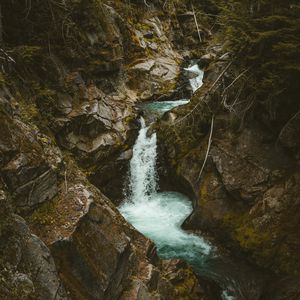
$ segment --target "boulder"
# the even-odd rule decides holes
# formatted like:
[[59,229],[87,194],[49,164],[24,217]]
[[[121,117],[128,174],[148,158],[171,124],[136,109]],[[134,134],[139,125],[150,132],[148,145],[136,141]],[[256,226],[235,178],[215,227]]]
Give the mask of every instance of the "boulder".
[[4,212],[6,217],[2,219],[0,226],[0,253],[1,257],[0,264],[0,275],[1,279],[0,286],[0,293],[3,299],[30,299],[28,298],[43,299],[68,299],[67,294],[58,276],[53,258],[45,244],[36,236],[31,233],[24,219],[19,216],[12,214],[10,207],[5,205],[11,201],[2,189],[1,192],[1,216]]

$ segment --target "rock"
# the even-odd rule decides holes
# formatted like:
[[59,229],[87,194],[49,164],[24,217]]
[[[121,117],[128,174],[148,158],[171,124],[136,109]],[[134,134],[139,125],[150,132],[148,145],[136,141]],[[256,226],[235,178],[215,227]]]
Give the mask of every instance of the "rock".
[[57,104],[58,109],[62,115],[68,115],[72,110],[72,99],[70,95],[66,94],[58,93],[57,96],[58,103]]
[[190,267],[184,262],[177,259],[173,259],[175,260],[163,261],[163,267],[165,274],[165,278],[169,280],[175,287],[175,294],[173,299],[182,299],[186,298],[191,299],[195,299],[204,300],[211,299],[213,298],[208,298],[206,293],[203,289],[203,287],[199,285],[199,280],[193,272],[191,267]]
[[5,180],[9,187],[14,190],[15,206],[23,210],[29,209],[33,207],[38,204],[51,199],[56,195],[58,191],[57,186],[57,179],[56,174],[50,168],[41,174],[38,174],[44,169],[37,170],[31,169],[24,157],[20,156],[16,160],[11,162],[3,168],[3,172]]
[[[297,217],[300,207],[297,195],[299,187],[298,152],[296,134],[298,126],[296,117],[291,122],[281,133],[277,142],[272,131],[256,119],[250,118],[251,122],[247,121],[237,130],[232,123],[233,116],[220,106],[221,99],[215,95],[206,99],[207,106],[215,114],[212,143],[210,149],[208,158],[199,179],[199,174],[205,158],[210,125],[206,120],[206,114],[209,109],[198,105],[198,113],[184,126],[175,130],[170,130],[171,126],[161,127],[165,132],[158,134],[160,143],[164,143],[165,154],[168,158],[167,163],[172,166],[173,174],[183,178],[193,190],[194,198],[194,211],[184,223],[184,229],[201,230],[208,230],[216,237],[218,241],[235,253],[240,254],[253,264],[268,269],[274,282],[291,280],[291,284],[283,284],[277,291],[280,299],[285,299],[283,295],[296,295],[299,291],[294,282],[298,282],[300,272],[299,257],[299,234]],[[208,89],[224,68],[224,62],[218,61],[209,65],[203,90]],[[202,95],[200,91],[191,98],[191,103],[199,103]],[[267,300],[275,297],[276,292],[267,297],[270,291],[266,289],[263,293]],[[183,107],[175,112],[180,115],[187,114]],[[193,130],[192,137],[188,134],[189,130]],[[206,133],[205,138],[201,137],[202,131]],[[218,48],[215,55],[220,56]],[[197,117],[203,121],[197,123]],[[163,120],[169,121],[170,117]],[[173,141],[172,136],[177,136]]]
[[[1,255],[0,268],[0,276],[2,280],[0,283],[0,292],[4,299],[19,299],[23,298],[48,299],[58,299],[62,300],[67,298],[66,292],[59,279],[53,259],[50,254],[49,250],[41,240],[31,233],[25,222],[21,217],[12,214],[10,210],[6,209],[6,222],[3,224],[3,218],[0,227],[0,239],[1,243],[0,250]],[[10,201],[2,190],[3,201]]]
[[14,275],[13,282],[12,282],[16,289],[22,291],[22,295],[19,296],[21,296],[25,298],[25,299],[34,293],[34,287],[33,283],[26,274],[18,273]]
[[208,53],[202,56],[201,57],[198,63],[201,68],[207,67],[216,57],[216,55],[217,54],[209,52],[211,53]]
[[[0,122],[2,124],[3,132],[0,139],[0,145],[2,145],[2,162],[1,175],[8,187],[13,192],[14,202],[14,206],[21,210],[27,210],[31,209],[36,205],[52,198],[57,194],[57,175],[51,167],[58,168],[61,161],[59,157],[60,152],[55,150],[56,148],[50,143],[42,144],[39,139],[43,139],[36,129],[30,127],[19,120],[4,116]],[[46,152],[48,157],[43,154]]]
[[[142,95],[142,99],[145,101],[155,97],[171,95],[173,93],[174,93],[178,77],[179,77],[180,71],[179,65],[176,59],[178,60],[182,57],[172,57],[172,53],[168,56],[158,56],[153,59],[146,60],[141,62],[137,60],[137,63],[133,65],[129,73],[130,78],[129,85],[142,91],[146,91],[147,95]],[[138,77],[143,76],[144,80],[139,82]]]
[[256,197],[266,190],[270,171],[262,168],[258,165],[252,164],[247,163],[244,159],[240,158],[236,154],[235,156],[231,156],[232,151],[223,150],[218,147],[214,147],[211,152],[213,157],[213,162],[214,162],[219,174],[222,176],[222,181],[227,191],[234,197],[248,201],[254,200]]
[[149,72],[153,67],[155,63],[155,60],[152,59],[147,61],[139,63],[138,63],[132,67],[132,69],[141,71],[142,72]]
[[125,160],[129,161],[132,157],[133,153],[132,149],[130,149],[126,151],[121,153],[121,155],[116,159],[119,160]]
[[[88,298],[105,299],[115,299],[120,295],[129,276],[132,251],[128,239],[125,234],[115,229],[109,214],[98,205],[93,204],[90,207],[89,213],[82,219],[71,239],[56,242],[51,246],[51,250],[56,260],[58,268],[63,275],[63,279],[65,284],[72,295],[81,294]],[[85,235],[89,232],[88,239]],[[108,235],[108,230],[112,232]]]

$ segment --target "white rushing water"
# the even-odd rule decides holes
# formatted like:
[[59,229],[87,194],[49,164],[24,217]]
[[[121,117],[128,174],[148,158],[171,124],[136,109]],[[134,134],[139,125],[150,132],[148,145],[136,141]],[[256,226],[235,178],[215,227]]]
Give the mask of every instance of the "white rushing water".
[[193,92],[194,92],[200,88],[203,84],[203,80],[204,72],[199,68],[198,64],[195,64],[188,67],[189,68],[184,68],[185,71],[192,73],[193,77],[189,79],[191,87],[192,87]]
[[127,198],[121,206],[120,210],[123,215],[135,228],[154,241],[158,248],[158,252],[162,257],[167,258],[177,257],[182,258],[192,263],[200,259],[210,252],[211,246],[200,237],[193,234],[188,233],[181,229],[181,224],[192,211],[192,204],[186,196],[175,192],[157,192],[156,157],[156,134],[154,133],[148,137],[147,132],[148,129],[143,118],[141,118],[141,128],[137,139],[133,149],[133,156],[131,160],[130,167],[129,189]]
[[150,136],[147,136],[148,127],[145,126],[145,121],[142,117],[140,121],[141,125],[141,128],[137,139],[133,149],[133,156],[130,162],[130,172],[128,198],[130,204],[148,203],[151,198],[153,194],[155,194],[157,189],[156,162],[156,150],[157,146],[156,139],[156,133],[154,133]]

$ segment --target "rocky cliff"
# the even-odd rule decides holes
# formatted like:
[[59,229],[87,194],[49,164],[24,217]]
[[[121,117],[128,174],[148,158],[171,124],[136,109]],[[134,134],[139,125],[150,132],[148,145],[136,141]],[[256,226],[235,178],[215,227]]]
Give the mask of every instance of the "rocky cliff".
[[297,101],[294,105],[295,111],[287,114],[288,107],[276,111],[276,118],[271,121],[261,106],[248,98],[249,92],[245,86],[247,81],[246,70],[234,62],[233,53],[225,52],[222,45],[213,40],[208,44],[206,53],[198,62],[205,67],[204,86],[196,92],[189,105],[167,113],[158,126],[160,137],[161,159],[167,165],[171,166],[167,177],[176,177],[178,181],[184,183],[186,191],[194,195],[194,210],[183,226],[187,229],[209,231],[223,245],[230,249],[237,255],[260,267],[273,272],[271,276],[272,287],[267,287],[264,297],[272,299],[297,299],[299,295],[299,252],[300,248],[299,215],[299,115],[297,111]]
[[[270,119],[266,102],[254,105],[253,87],[261,81],[273,91],[270,80],[253,81],[248,75],[251,68],[242,64],[245,51],[233,60],[233,49],[227,50],[225,36],[238,35],[243,23],[226,32],[220,30],[225,21],[219,18],[218,1],[147,1],[71,0],[42,2],[38,0],[24,1],[3,0],[0,5],[0,201],[0,299],[218,299],[217,293],[194,275],[190,267],[179,261],[162,261],[157,257],[154,245],[126,222],[115,207],[121,201],[131,150],[137,131],[137,102],[168,99],[186,94],[185,84],[179,74],[184,60],[202,57],[198,63],[205,69],[205,85],[193,95],[189,105],[166,114],[158,125],[162,164],[162,187],[176,185],[176,190],[184,191],[194,199],[194,212],[184,224],[186,229],[209,231],[219,242],[239,256],[271,274],[264,295],[265,299],[298,299],[300,270],[299,197],[299,108],[295,100],[275,106],[276,118]],[[261,2],[249,1],[251,14],[261,13]],[[290,22],[285,19],[274,17],[271,28]],[[265,34],[266,44],[255,48],[262,52],[267,48],[270,35]],[[249,32],[235,44],[248,42]],[[296,11],[297,4],[285,5],[285,9]],[[295,69],[292,65],[286,73],[294,75]],[[297,36],[289,31],[280,36]],[[291,86],[295,88],[297,80],[290,80]]]
[[[38,1],[1,2],[0,34],[1,50],[0,97],[0,120],[2,132],[0,138],[1,197],[0,252],[0,299],[207,299],[190,267],[178,261],[163,262],[157,257],[153,243],[134,230],[123,218],[113,204],[121,200],[131,147],[136,135],[136,102],[169,97],[177,93],[177,84],[184,55],[190,55],[188,48],[197,52],[197,36],[196,29],[187,33],[177,16],[188,9],[183,2],[175,6],[167,3],[153,3],[150,7],[143,2],[124,3],[120,1],[50,1],[42,4]],[[178,43],[181,39],[186,44],[179,50]],[[191,16],[182,16],[191,22]]]

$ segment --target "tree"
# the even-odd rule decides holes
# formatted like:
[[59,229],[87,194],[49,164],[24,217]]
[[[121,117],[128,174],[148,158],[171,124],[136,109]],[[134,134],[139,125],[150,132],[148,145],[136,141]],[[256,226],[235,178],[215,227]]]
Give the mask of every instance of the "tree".
[[242,69],[251,68],[251,78],[246,86],[248,93],[255,93],[255,103],[258,115],[268,114],[267,120],[279,131],[282,126],[300,107],[299,95],[300,67],[300,5],[295,1],[290,0],[288,1],[279,0],[271,1],[262,0],[258,1],[248,0],[230,0],[228,1],[219,1],[222,23],[224,24],[223,33],[226,48],[235,55],[242,52],[237,62],[237,66]]

